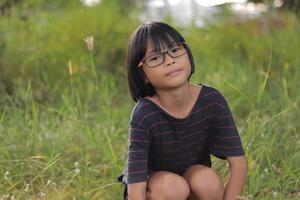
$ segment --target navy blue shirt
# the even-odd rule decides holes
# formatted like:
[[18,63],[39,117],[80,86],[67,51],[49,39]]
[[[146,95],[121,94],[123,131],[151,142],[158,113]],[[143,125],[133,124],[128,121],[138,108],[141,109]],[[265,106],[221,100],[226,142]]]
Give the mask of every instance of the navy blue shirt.
[[134,107],[131,114],[129,126],[129,141],[127,159],[123,173],[118,178],[119,181],[125,184],[147,181],[151,172],[165,170],[181,175],[192,165],[197,164],[202,164],[211,167],[211,154],[221,159],[226,159],[227,156],[238,156],[245,155],[236,125],[227,102],[223,95],[214,87],[200,83],[201,89],[199,94],[190,114],[185,118],[177,118],[172,116],[155,103],[147,98],[141,98]]

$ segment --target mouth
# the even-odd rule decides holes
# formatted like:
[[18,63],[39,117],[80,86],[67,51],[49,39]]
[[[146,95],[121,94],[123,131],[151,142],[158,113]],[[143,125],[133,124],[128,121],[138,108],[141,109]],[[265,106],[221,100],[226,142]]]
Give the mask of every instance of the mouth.
[[182,69],[174,69],[170,71],[166,74],[166,76],[170,76],[178,74]]

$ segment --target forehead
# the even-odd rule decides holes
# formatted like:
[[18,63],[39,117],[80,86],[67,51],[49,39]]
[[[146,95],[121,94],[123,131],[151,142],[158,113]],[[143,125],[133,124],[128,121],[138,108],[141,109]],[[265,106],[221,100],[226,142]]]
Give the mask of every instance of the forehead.
[[167,36],[164,38],[152,37],[154,38],[149,37],[147,40],[147,49],[146,53],[149,53],[155,51],[159,51],[166,48],[171,46],[172,44],[176,43],[176,40],[175,40],[169,36]]

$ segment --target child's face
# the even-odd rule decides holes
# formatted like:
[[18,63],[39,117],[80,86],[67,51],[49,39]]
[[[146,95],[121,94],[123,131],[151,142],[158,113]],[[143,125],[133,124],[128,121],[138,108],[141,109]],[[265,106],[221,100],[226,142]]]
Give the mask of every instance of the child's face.
[[[153,68],[150,68],[145,64],[142,65],[142,68],[147,78],[152,85],[155,89],[166,89],[170,88],[177,87],[187,82],[188,82],[188,78],[191,72],[191,65],[187,53],[175,58],[171,57],[167,52],[165,55],[165,59],[163,63]],[[146,57],[149,55],[155,53],[150,51],[154,50],[153,49],[153,45],[148,40],[147,46],[147,50],[145,56]],[[177,72],[171,74],[167,74],[172,71],[177,69]],[[162,49],[163,50],[169,48],[165,45]]]

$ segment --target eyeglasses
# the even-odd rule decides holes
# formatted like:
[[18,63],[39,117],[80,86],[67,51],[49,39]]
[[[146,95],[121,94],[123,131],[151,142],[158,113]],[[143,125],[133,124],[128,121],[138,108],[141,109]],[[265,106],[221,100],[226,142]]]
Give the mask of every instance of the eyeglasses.
[[152,68],[164,63],[165,59],[165,54],[167,53],[173,58],[179,57],[180,56],[186,53],[187,43],[185,42],[179,42],[181,43],[176,43],[167,49],[160,51],[154,53],[142,59],[138,66],[139,67],[141,67],[144,62],[149,68]]

